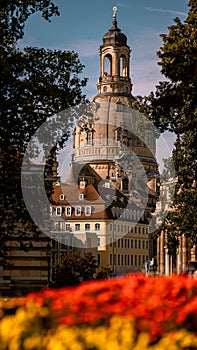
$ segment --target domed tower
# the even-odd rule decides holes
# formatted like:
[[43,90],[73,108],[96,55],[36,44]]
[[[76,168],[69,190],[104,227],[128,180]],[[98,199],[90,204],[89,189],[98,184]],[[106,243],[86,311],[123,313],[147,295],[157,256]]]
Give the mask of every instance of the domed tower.
[[[74,132],[74,142],[73,161],[86,164],[87,163],[105,180],[107,186],[113,186],[129,195],[132,183],[139,174],[145,173],[146,177],[145,181],[154,192],[156,187],[155,176],[157,172],[157,164],[155,160],[155,144],[154,135],[150,133],[142,137],[138,131],[139,122],[144,123],[144,119],[132,106],[135,99],[132,95],[132,85],[130,77],[130,48],[127,44],[127,38],[118,27],[116,15],[116,8],[114,7],[113,21],[112,26],[109,30],[103,37],[103,42],[100,48],[100,75],[97,86],[98,93],[93,99],[91,106],[91,111],[88,111],[87,115],[82,117]],[[86,116],[91,114],[91,118]],[[140,187],[144,187],[143,182]]]
[[104,93],[110,94],[109,93],[121,95],[126,95],[130,96],[132,87],[130,76],[130,54],[131,50],[127,44],[127,38],[121,31],[118,27],[117,23],[116,14],[116,7],[115,9],[113,17],[114,17],[113,24],[109,30],[103,37],[103,43],[100,47],[100,75],[97,87],[99,94]]

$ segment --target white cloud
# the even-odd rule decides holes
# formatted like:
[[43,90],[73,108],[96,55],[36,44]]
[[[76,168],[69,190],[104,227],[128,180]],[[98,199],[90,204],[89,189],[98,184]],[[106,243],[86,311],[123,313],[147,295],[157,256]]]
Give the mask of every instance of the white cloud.
[[127,8],[131,8],[131,6],[121,3],[117,3],[117,7]]
[[149,7],[145,7],[145,10],[153,12],[169,13],[180,16],[187,16],[187,14],[188,13],[179,11],[167,9],[157,8]]
[[133,84],[133,95],[146,95],[150,93],[150,91],[154,91],[155,86],[157,85],[160,80],[164,80],[164,76],[161,76],[160,71],[161,67],[159,67],[158,62],[159,60],[156,53],[161,45],[161,39],[158,32],[150,30],[145,31],[147,32],[142,31],[137,33],[135,37],[135,41],[131,45],[132,50],[131,61],[131,76]]

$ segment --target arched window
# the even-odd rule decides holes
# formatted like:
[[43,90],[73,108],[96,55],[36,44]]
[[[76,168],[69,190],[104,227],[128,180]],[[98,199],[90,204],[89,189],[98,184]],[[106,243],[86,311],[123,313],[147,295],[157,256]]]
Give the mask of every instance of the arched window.
[[126,77],[127,75],[127,61],[125,56],[123,54],[120,58],[120,76]]
[[107,87],[105,85],[103,88],[103,92],[107,92]]
[[109,54],[107,54],[104,58],[104,76],[111,76],[112,74],[112,56]]

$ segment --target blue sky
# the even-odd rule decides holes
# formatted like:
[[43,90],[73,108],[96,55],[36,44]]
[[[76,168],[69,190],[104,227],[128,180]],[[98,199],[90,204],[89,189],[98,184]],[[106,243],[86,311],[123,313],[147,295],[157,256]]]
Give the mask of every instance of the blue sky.
[[[127,37],[128,43],[132,50],[131,57],[131,77],[133,85],[133,95],[148,95],[154,89],[158,82],[165,79],[160,74],[160,68],[158,65],[158,58],[156,54],[162,44],[160,34],[169,32],[167,27],[173,24],[173,19],[178,16],[183,22],[186,17],[188,12],[187,0],[101,0],[97,1],[91,0],[74,0],[70,1],[64,0],[53,0],[59,5],[60,13],[60,17],[54,17],[50,23],[44,21],[39,14],[33,15],[27,22],[25,29],[25,35],[20,45],[22,46],[27,45],[55,49],[73,50],[79,53],[80,61],[86,66],[82,75],[89,78],[88,84],[84,91],[90,100],[96,95],[97,91],[96,86],[99,75],[99,58],[98,49],[102,42],[102,37],[112,25],[113,15],[113,6],[117,6],[118,9],[117,14],[118,26]],[[157,147],[157,159],[162,165],[162,158],[168,158],[173,147],[174,137],[170,133],[165,133],[163,139],[159,139]],[[65,171],[67,160],[62,152],[62,169]]]
[[101,0],[97,1],[91,0],[74,0],[70,1],[64,0],[53,0],[59,5],[60,13],[60,17],[54,17],[50,23],[43,20],[40,15],[36,14],[29,19],[25,28],[25,35],[22,41],[21,45],[30,45],[54,49],[76,50],[79,54],[80,60],[85,66],[83,75],[89,78],[88,86],[85,90],[86,95],[90,99],[97,93],[96,86],[99,74],[99,60],[98,49],[102,41],[102,37],[108,30],[111,26],[112,21],[113,5],[118,7],[117,17],[118,21],[118,26],[127,37],[128,43],[132,50],[131,59],[131,76],[133,84],[133,95],[145,95],[152,91],[159,80],[165,79],[160,74],[160,68],[157,64],[158,60],[156,53],[159,49],[162,43],[159,33],[167,33],[167,27],[173,24],[173,19],[178,16],[183,22],[186,17],[188,11],[187,0],[118,0],[117,2],[110,0]]

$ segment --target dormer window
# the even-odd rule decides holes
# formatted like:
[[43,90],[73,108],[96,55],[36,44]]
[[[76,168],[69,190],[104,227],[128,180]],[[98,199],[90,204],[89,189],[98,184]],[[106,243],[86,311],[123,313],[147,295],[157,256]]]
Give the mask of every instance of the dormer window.
[[83,189],[84,189],[86,184],[85,181],[86,180],[81,180],[80,183],[80,188]]
[[77,206],[75,209],[75,212],[76,216],[80,216],[82,211],[82,210],[81,206]]
[[66,216],[71,216],[71,207],[66,207],[65,213],[66,211]]
[[84,194],[79,194],[79,200],[84,200]]
[[87,206],[85,209],[85,214],[86,216],[90,216],[91,214],[91,206]]
[[65,199],[65,195],[63,194],[62,193],[59,197],[60,200],[64,200]]
[[56,210],[56,216],[61,216],[62,212],[62,208],[61,207],[57,207]]

